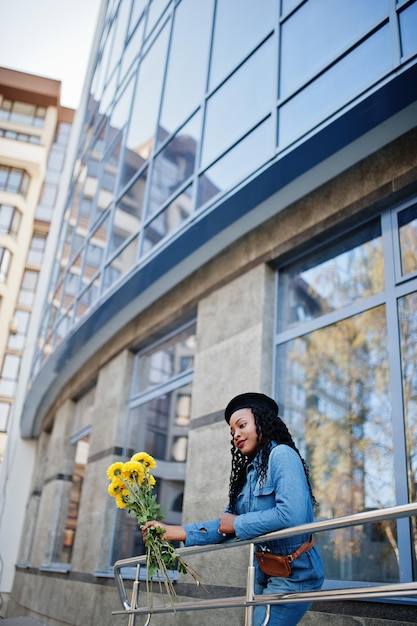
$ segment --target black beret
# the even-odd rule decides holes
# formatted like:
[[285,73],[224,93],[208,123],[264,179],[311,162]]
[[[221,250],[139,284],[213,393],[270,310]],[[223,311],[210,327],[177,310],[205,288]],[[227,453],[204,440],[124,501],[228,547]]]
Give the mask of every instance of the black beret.
[[260,407],[267,409],[274,413],[276,415],[278,415],[279,409],[278,405],[273,399],[262,393],[249,392],[242,394],[236,396],[230,401],[225,410],[225,418],[228,423],[230,422],[231,415],[236,411],[243,408]]

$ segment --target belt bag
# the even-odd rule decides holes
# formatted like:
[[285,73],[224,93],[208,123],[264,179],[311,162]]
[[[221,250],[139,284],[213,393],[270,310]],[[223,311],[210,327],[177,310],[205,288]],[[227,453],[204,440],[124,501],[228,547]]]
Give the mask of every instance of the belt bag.
[[312,548],[315,543],[313,534],[310,542],[305,542],[295,551],[291,554],[286,556],[275,555],[263,550],[258,550],[256,553],[256,557],[261,571],[270,576],[281,577],[288,578],[291,573],[291,563],[301,555]]

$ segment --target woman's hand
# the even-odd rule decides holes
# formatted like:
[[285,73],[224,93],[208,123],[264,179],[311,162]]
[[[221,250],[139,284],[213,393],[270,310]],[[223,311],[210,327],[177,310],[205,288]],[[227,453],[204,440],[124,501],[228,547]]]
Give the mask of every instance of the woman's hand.
[[231,534],[235,534],[234,525],[234,521],[237,516],[233,514],[227,513],[221,514],[220,521],[219,532],[224,535]]
[[164,538],[170,541],[185,541],[186,535],[184,528],[181,526],[169,525],[157,520],[153,520],[145,523],[141,528],[143,540],[145,543],[146,539],[147,530],[151,527],[161,528],[161,529],[165,530]]

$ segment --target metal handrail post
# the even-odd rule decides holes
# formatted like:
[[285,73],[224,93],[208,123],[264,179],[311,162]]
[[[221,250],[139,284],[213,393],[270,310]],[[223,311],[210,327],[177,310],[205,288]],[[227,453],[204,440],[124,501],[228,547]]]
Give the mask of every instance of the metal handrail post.
[[[138,609],[138,602],[140,586],[140,563],[136,567],[136,572],[132,590],[131,601],[130,607],[134,610]],[[136,620],[136,613],[133,612],[129,614],[128,621],[128,626],[135,626]],[[147,619],[144,626],[149,626],[150,621],[151,617],[151,613],[148,613]]]
[[253,615],[254,607],[251,603],[254,597],[255,572],[254,561],[254,543],[251,542],[249,552],[249,562],[247,574],[246,593],[246,602],[248,603],[245,610],[245,617],[244,626],[253,626]]
[[[138,605],[137,605],[139,593],[139,589],[140,563],[136,567],[135,579],[133,584],[130,607],[136,609]],[[135,626],[136,617],[136,613],[130,613],[128,620],[128,626]]]
[[[249,552],[249,562],[247,578],[247,582],[245,602],[246,603],[245,612],[245,619],[244,626],[253,626],[254,612],[255,605],[254,603],[255,595],[254,591],[256,571],[254,564],[255,552],[255,544],[251,542]],[[270,604],[266,604],[266,609],[265,618],[261,626],[267,626],[270,618]]]

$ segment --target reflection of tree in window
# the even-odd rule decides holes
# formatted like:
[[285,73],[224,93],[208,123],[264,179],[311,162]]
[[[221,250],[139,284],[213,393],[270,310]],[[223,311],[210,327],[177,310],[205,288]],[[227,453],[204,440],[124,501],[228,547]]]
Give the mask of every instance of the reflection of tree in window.
[[400,241],[400,248],[402,271],[403,275],[417,271],[417,206],[415,205],[403,211],[398,214],[398,221]]
[[[384,261],[382,251],[380,228],[374,224],[364,231],[359,239],[355,236],[319,251],[280,274],[279,288],[280,314],[280,330],[291,330],[297,335],[296,327],[300,327],[299,336],[279,344],[277,352],[277,393],[284,415],[311,469],[316,497],[320,504],[320,516],[333,517],[395,505],[393,434],[386,313],[384,303],[354,315],[343,313],[342,309],[382,291],[384,284]],[[322,550],[327,577],[346,580],[397,581],[399,576],[396,522],[390,521],[380,527],[384,533],[384,541],[371,541],[371,534],[360,527],[336,531],[323,538]],[[303,324],[309,320],[315,320],[318,329],[305,333]],[[340,318],[330,324],[325,322],[329,312],[333,314],[340,309]],[[320,316],[324,322],[320,328]],[[301,307],[304,314],[298,315]]]
[[[417,498],[417,367],[417,345],[416,341],[417,331],[417,293],[415,292],[399,300],[398,306],[400,321],[401,343],[402,378],[405,418],[407,459],[408,481],[408,502],[415,502]],[[417,561],[417,518],[411,518],[415,558]]]

